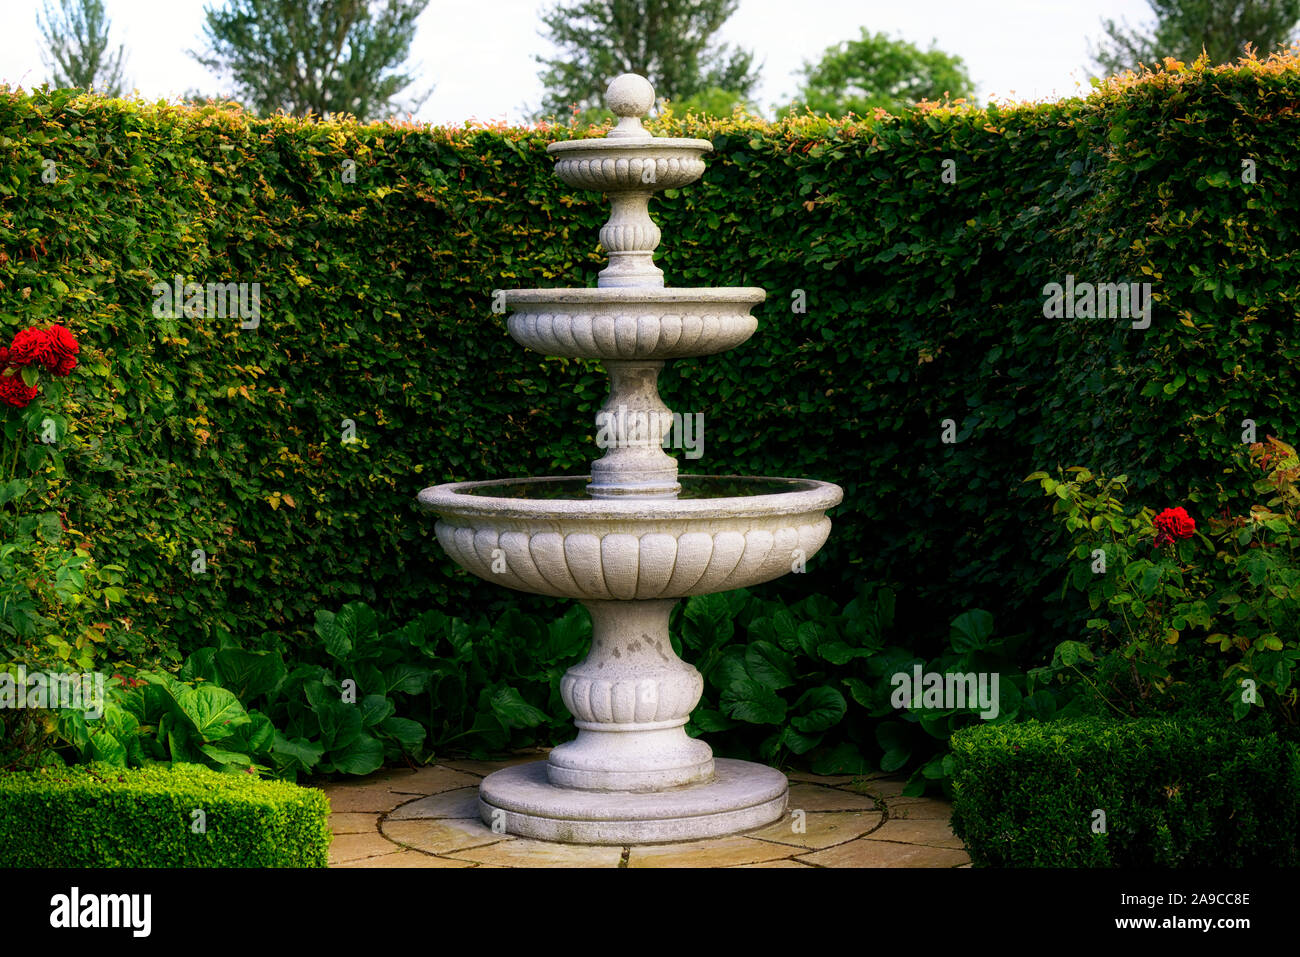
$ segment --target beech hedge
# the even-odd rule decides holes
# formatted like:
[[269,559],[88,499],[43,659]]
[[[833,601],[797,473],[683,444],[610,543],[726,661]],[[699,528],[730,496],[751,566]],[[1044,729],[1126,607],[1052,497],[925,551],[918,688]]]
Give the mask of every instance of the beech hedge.
[[[710,138],[715,146],[702,181],[651,205],[665,237],[657,258],[672,286],[757,285],[769,290],[754,339],[728,354],[668,364],[660,389],[674,411],[705,414],[705,453],[683,471],[814,477],[841,483],[846,493],[825,551],[773,590],[848,596],[858,580],[891,580],[900,594],[899,620],[936,654],[950,616],[978,603],[1012,630],[1068,630],[1071,611],[1043,603],[1059,586],[1054,533],[1025,475],[1074,463],[1126,471],[1162,503],[1222,500],[1216,455],[1241,442],[1242,418],[1283,436],[1300,412],[1300,338],[1290,335],[1300,288],[1295,144],[1300,137],[1300,60],[1277,58],[1216,69],[1173,64],[1159,73],[1110,81],[1085,98],[1043,104],[937,105],[860,120],[660,118],[657,132]],[[461,614],[521,599],[468,578],[443,555],[413,500],[422,486],[453,480],[582,472],[594,457],[594,417],[606,387],[596,363],[545,358],[516,347],[492,307],[494,288],[593,284],[603,258],[596,235],[608,209],[601,197],[559,185],[544,147],[568,128],[458,128],[251,117],[234,110],[0,89],[0,334],[58,319],[83,341],[58,464],[40,493],[99,561],[127,568],[122,654],[177,656],[226,630],[245,639],[306,637],[315,611],[361,597],[398,620],[437,607]],[[1154,309],[1147,329],[1116,318],[1046,318],[1045,285],[1151,281]],[[258,284],[258,316],[167,313],[164,290],[181,282]]]

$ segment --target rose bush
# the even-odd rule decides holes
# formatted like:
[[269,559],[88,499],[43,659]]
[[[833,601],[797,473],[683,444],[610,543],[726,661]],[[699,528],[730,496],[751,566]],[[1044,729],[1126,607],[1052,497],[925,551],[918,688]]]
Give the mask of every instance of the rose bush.
[[[77,368],[80,346],[72,331],[59,323],[45,328],[29,327],[16,332],[7,348],[0,348],[0,662],[11,668],[19,664],[89,668],[96,657],[94,648],[120,627],[107,613],[123,596],[121,567],[94,563],[86,537],[63,521],[64,463],[58,447],[68,428],[68,419],[57,410],[65,403],[66,378]],[[43,382],[42,371],[52,378]]]
[[[1126,508],[1127,476],[1107,478],[1080,467],[1065,470],[1056,479],[1040,471],[1025,480],[1041,482],[1072,543],[1064,590],[1074,589],[1086,598],[1088,631],[1096,636],[1096,642],[1062,641],[1045,672],[1083,685],[1099,702],[1124,715],[1139,715],[1185,706],[1242,720],[1257,711],[1284,733],[1300,734],[1294,672],[1300,660],[1300,466],[1295,450],[1272,437],[1240,456],[1233,469],[1264,502],[1235,515],[1229,508],[1209,519],[1207,536],[1182,506],[1153,511]],[[1209,691],[1220,703],[1204,699]]]

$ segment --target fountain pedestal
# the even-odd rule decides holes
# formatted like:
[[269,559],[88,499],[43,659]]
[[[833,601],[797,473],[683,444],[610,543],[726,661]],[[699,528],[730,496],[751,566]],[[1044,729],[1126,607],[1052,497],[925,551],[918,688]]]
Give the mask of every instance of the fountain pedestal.
[[673,652],[668,627],[671,610],[681,598],[752,586],[800,568],[825,542],[831,525],[824,513],[843,499],[837,486],[804,479],[679,476],[676,461],[661,448],[672,419],[657,390],[658,373],[668,359],[709,355],[740,345],[758,327],[749,310],[767,295],[757,288],[666,288],[652,255],[662,236],[648,214],[648,199],[659,190],[687,185],[702,174],[709,141],[651,137],[638,120],[655,102],[647,80],[627,73],[611,82],[605,98],[621,121],[607,137],[552,143],[557,175],[569,185],[600,190],[612,200],[613,212],[600,237],[611,258],[595,289],[504,290],[512,338],[544,355],[601,359],[610,378],[610,395],[596,421],[605,451],[586,476],[443,484],[420,492],[420,505],[440,517],[435,529],[441,546],[461,567],[506,587],[582,601],[593,619],[593,639],[588,656],[563,676],[560,693],[579,730],[576,739],[553,749],[547,760],[500,770],[483,779],[479,807],[484,821],[499,831],[545,840],[598,844],[654,843],[714,837],[769,825],[783,814],[789,787],[784,774],[762,765],[715,757],[707,744],[686,734],[685,726],[703,691],[703,676]]
[[487,776],[479,790],[482,819],[512,833],[546,840],[600,844],[619,844],[698,839],[764,826],[783,814],[788,787],[784,774],[747,762],[714,758],[707,744],[686,734],[684,727],[704,688],[699,671],[677,658],[669,641],[668,618],[676,600],[584,602],[593,619],[593,643],[586,659],[565,673],[561,693],[579,728],[578,738],[553,749],[546,761],[507,768]]
[[558,786],[590,790],[647,791],[711,781],[715,769],[711,749],[703,742],[686,735],[684,726],[703,692],[703,679],[695,668],[681,661],[671,647],[667,623],[676,600],[660,600],[584,603],[593,620],[593,639],[587,659],[567,671],[561,683],[561,695],[579,730],[576,740],[556,747],[548,756],[547,780]]

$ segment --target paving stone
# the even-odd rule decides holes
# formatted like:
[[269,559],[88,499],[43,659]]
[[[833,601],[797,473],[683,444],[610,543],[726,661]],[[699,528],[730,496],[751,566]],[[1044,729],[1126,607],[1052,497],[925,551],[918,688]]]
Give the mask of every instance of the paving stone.
[[794,783],[790,787],[786,816],[787,821],[791,810],[801,809],[810,813],[816,811],[836,811],[873,810],[876,804],[870,797],[835,788],[805,783]]
[[346,812],[342,813],[332,813],[328,818],[328,824],[332,832],[337,835],[344,834],[378,833],[378,823],[380,815],[376,813],[357,813]]
[[394,809],[386,818],[390,821],[420,819],[449,818],[468,818],[479,819],[478,800],[478,784],[474,786],[456,789],[413,800]]
[[622,855],[622,846],[591,846],[564,844],[520,838],[452,853],[455,858],[487,865],[524,868],[531,867],[599,867],[618,868]]
[[399,849],[392,853],[338,865],[342,868],[467,868],[475,866],[468,862],[434,856],[417,851]]
[[730,869],[759,868],[787,868],[812,869],[812,865],[807,864],[791,859],[782,859],[771,861],[752,864],[732,865]]
[[847,790],[860,794],[876,795],[887,800],[891,798],[901,798],[903,789],[906,784],[906,778],[900,777],[878,777],[869,779],[861,779],[843,786]]
[[958,849],[964,849],[964,844],[953,833],[947,820],[922,819],[914,820],[891,820],[886,821],[881,827],[861,839],[871,841],[889,841]]
[[477,776],[445,767],[431,766],[412,771],[400,771],[385,782],[387,789],[396,793],[429,795],[469,786],[477,786],[480,780]]
[[515,839],[509,835],[493,832],[476,819],[444,819],[440,820],[417,820],[385,821],[381,828],[384,836],[400,844],[433,854],[442,854],[501,841],[509,841]]
[[964,850],[917,845],[891,843],[863,838],[845,844],[799,856],[797,860],[826,867],[840,868],[861,867],[884,867],[941,868],[956,867],[970,860]]
[[376,782],[369,785],[348,784],[328,786],[323,789],[328,797],[332,812],[337,813],[381,813],[389,811],[410,800],[411,796],[406,794],[399,794],[389,791],[383,782]]
[[892,800],[888,802],[888,812],[890,820],[940,820],[946,822],[951,818],[952,806],[947,802],[930,799],[924,799],[899,803]]
[[468,760],[448,760],[438,762],[441,766],[455,770],[471,773],[481,777],[501,768],[531,761],[544,760],[549,749],[540,749],[535,752],[524,753],[504,759],[491,761]]
[[794,771],[786,773],[790,782],[800,782],[816,784],[827,786],[834,786],[849,783],[856,779],[854,775],[821,776],[807,772]]
[[343,834],[335,836],[330,847],[328,860],[331,865],[392,853],[400,849],[377,832],[367,834]]
[[792,827],[794,822],[788,813],[784,818],[760,830],[746,833],[746,837],[770,841],[801,848],[820,849],[858,838],[882,824],[884,814],[878,811],[864,811],[854,812],[838,811],[834,812],[812,812],[807,814],[803,821],[805,829],[804,833],[796,833]]
[[675,844],[631,846],[627,867],[721,867],[739,864],[759,863],[789,857],[798,852],[797,848],[741,837],[731,837]]

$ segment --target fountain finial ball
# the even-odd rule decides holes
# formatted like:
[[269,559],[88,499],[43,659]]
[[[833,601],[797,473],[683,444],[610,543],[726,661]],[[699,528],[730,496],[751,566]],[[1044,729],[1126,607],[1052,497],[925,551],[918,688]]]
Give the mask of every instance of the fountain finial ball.
[[632,73],[626,73],[614,78],[609,84],[605,93],[605,101],[607,108],[621,118],[638,118],[649,113],[655,102],[655,92],[653,86],[645,77]]

